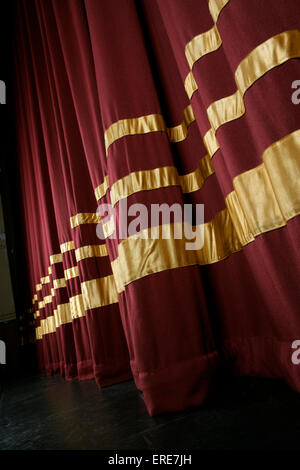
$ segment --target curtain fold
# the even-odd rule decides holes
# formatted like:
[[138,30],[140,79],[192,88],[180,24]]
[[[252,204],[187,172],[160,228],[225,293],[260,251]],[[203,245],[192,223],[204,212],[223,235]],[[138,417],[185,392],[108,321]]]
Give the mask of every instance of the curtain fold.
[[[16,7],[16,107],[25,248],[31,287],[39,366],[49,374],[59,373],[69,379],[94,378],[100,387],[132,378],[143,393],[149,414],[174,411],[201,404],[212,387],[219,368],[229,363],[234,373],[278,377],[300,392],[300,369],[291,361],[293,340],[300,338],[299,302],[300,174],[300,107],[292,102],[292,82],[299,77],[300,35],[299,25],[300,7],[294,0],[265,1],[205,0],[18,0]],[[149,237],[149,228],[141,224],[139,238],[119,230],[125,204],[132,209],[125,225],[133,224],[136,206],[142,203],[150,215],[153,205],[204,205],[204,247],[186,251],[184,239],[176,239],[175,230],[182,225],[173,215],[167,225],[159,218],[156,239]],[[117,217],[100,215],[96,208],[111,204]],[[97,229],[104,218],[102,239]],[[167,228],[172,234],[167,240],[162,234]]]

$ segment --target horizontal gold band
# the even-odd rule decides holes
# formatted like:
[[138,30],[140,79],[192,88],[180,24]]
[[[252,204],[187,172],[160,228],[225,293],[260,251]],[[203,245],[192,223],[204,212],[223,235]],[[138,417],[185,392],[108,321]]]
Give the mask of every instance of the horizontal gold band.
[[54,309],[53,315],[41,320],[40,326],[36,328],[36,339],[42,339],[42,336],[50,333],[54,333],[58,327],[66,323],[72,322],[72,316],[69,302],[64,304],[59,304],[55,310]]
[[[300,213],[300,193],[299,189],[300,173],[300,129],[270,146],[263,154],[263,164],[238,176],[234,180],[234,191],[226,197],[227,208],[217,214],[213,220],[204,224],[204,245],[202,249],[197,251],[184,249],[186,240],[178,239],[152,239],[149,233],[150,229],[146,229],[140,232],[139,237],[133,236],[122,241],[118,247],[118,257],[111,263],[118,292],[122,292],[126,285],[149,274],[169,269],[197,264],[207,264],[214,263],[223,259],[254,240],[256,236],[270,230],[284,226],[288,220]],[[174,224],[170,224],[170,229],[174,231]]]
[[110,145],[119,139],[125,136],[140,134],[144,134],[152,132],[162,131],[166,131],[166,126],[163,118],[161,114],[149,114],[151,115],[142,116],[137,118],[133,118],[123,119],[116,122],[110,125],[110,127],[106,130],[104,135],[105,139],[105,148],[107,153]]
[[109,187],[109,179],[108,175],[106,175],[103,183],[96,187],[95,191],[95,195],[96,199],[97,200],[101,199],[106,193]]
[[209,0],[209,10],[212,17],[215,23],[217,22],[219,15],[222,10],[229,2],[229,0]]
[[41,284],[46,284],[50,282],[50,277],[48,276],[44,277],[43,276],[40,280]]
[[49,295],[44,297],[43,301],[45,305],[51,303],[52,303],[52,295]]
[[[55,332],[57,328],[66,323],[70,323],[75,319],[85,316],[85,311],[90,309],[97,308],[119,302],[113,275],[111,275],[106,277],[92,280],[82,283],[82,294],[70,297],[68,303],[58,305],[56,309],[54,310],[53,315],[41,320],[40,326],[36,328],[36,338],[41,340],[44,335]],[[35,315],[37,316],[37,311]]]
[[194,92],[198,90],[198,87],[196,82],[192,71],[190,71],[185,80],[184,84],[185,90],[187,94],[189,99],[191,99]]
[[68,280],[76,277],[80,275],[79,274],[78,266],[74,266],[65,270],[64,271],[65,279]]
[[115,222],[114,217],[111,217],[107,222],[103,223],[102,227],[104,236],[106,238],[110,237],[114,232],[115,230]]
[[188,133],[188,129],[191,124],[195,121],[195,118],[193,110],[191,105],[189,105],[184,109],[183,114],[183,122],[180,124],[176,126],[172,127],[166,129],[167,134],[170,142],[175,142],[173,143],[179,142],[187,138]]
[[111,204],[114,205],[123,198],[127,197],[139,191],[151,190],[171,186],[181,186],[183,193],[189,193],[201,189],[204,183],[205,179],[214,173],[214,171],[210,157],[207,155],[200,160],[200,161],[197,169],[189,174],[183,175],[179,175],[176,167],[169,166],[158,168],[151,170],[144,170],[136,172],[133,172],[113,184],[110,192]]
[[72,228],[74,228],[82,224],[96,224],[100,222],[101,218],[98,214],[94,213],[78,213],[70,218],[71,229]]
[[60,252],[59,254],[55,254],[50,256],[50,264],[52,265],[57,263],[62,262],[62,255]]
[[104,244],[100,245],[89,245],[81,247],[75,250],[76,261],[78,262],[86,258],[99,257],[107,256],[108,254],[107,250],[107,246]]
[[118,296],[114,276],[110,275],[102,278],[95,279],[81,283],[82,292],[84,304],[86,310],[90,309],[97,308],[119,302],[118,301]]
[[205,55],[216,50],[221,46],[222,42],[216,25],[214,25],[211,29],[203,33],[196,36],[188,43],[185,48],[185,55],[188,63],[191,70],[195,62]]
[[80,294],[69,298],[69,300],[70,306],[72,319],[80,318],[85,316],[85,310],[84,305],[83,298],[82,294]]
[[[112,263],[113,275],[81,283],[82,294],[70,299],[70,303],[58,306],[53,316],[41,321],[41,326],[36,329],[37,338],[41,338],[43,334],[54,331],[58,326],[82,315],[85,310],[96,308],[118,302],[117,292],[122,292],[126,285],[149,274],[179,267],[218,262],[254,240],[257,235],[284,226],[288,220],[300,213],[300,193],[299,189],[300,173],[300,130],[297,130],[269,147],[262,155],[263,164],[234,178],[234,190],[226,198],[226,208],[215,216],[213,220],[204,224],[204,247],[200,250],[185,250],[185,240],[172,238],[168,239],[145,239],[135,236],[122,241],[118,247],[119,256]],[[175,224],[169,224],[170,231],[174,230]],[[169,227],[163,226],[157,229],[162,230]]]
[[185,80],[184,85],[187,94],[190,99],[198,87],[193,76],[192,69],[195,62],[205,55],[215,51],[220,47],[222,43],[217,26],[216,25],[219,15],[222,10],[230,0],[209,0],[209,9],[215,24],[211,29],[194,37],[191,41],[186,44],[185,51],[186,58],[190,68],[190,71]]
[[239,118],[245,113],[244,96],[245,92],[259,79],[266,73],[276,67],[293,58],[300,57],[300,30],[291,30],[279,34],[269,39],[255,48],[246,58],[242,60],[235,72],[235,81],[237,86],[237,90],[234,94],[218,100],[211,104],[207,109],[207,113],[211,128],[204,137],[204,142],[211,157],[219,147],[215,137],[216,132],[219,127],[231,121]]
[[[179,142],[183,140],[187,137],[188,129],[191,123],[195,121],[195,117],[191,105],[188,105],[183,112],[183,122],[176,126],[167,128],[163,116],[160,114],[152,114],[135,118],[122,119],[112,124],[105,132],[105,142],[106,154],[108,151],[109,146],[119,139],[126,136],[151,133],[160,131],[167,132],[170,142]],[[99,192],[103,194],[103,190]]]
[[151,274],[175,268],[201,264],[210,264],[221,260],[225,258],[230,254],[240,250],[241,246],[239,240],[235,235],[235,230],[228,211],[225,209],[219,212],[213,220],[204,225],[204,245],[203,249],[197,250],[187,250],[185,245],[187,240],[183,238],[175,239],[174,234],[180,224],[168,224],[158,227],[159,231],[166,230],[170,230],[172,237],[164,239],[161,231],[157,239],[151,238],[151,229],[147,229],[140,232],[140,237],[133,236],[126,239],[121,242],[118,247],[119,256],[111,263],[113,272],[116,282],[118,292],[122,292],[126,285],[136,280]]
[[64,252],[70,251],[74,249],[75,249],[74,243],[73,239],[72,241],[69,241],[64,243],[60,245],[61,253],[66,253]]
[[54,289],[58,289],[61,288],[66,287],[66,282],[65,278],[61,278],[57,279],[54,279],[53,281],[53,285]]

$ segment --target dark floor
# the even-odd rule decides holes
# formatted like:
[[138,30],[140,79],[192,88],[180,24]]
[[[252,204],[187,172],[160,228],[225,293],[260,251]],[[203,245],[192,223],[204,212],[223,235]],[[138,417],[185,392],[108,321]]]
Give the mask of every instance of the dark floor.
[[278,381],[250,378],[236,378],[218,388],[201,407],[183,412],[151,418],[147,413],[142,396],[137,390],[133,382],[129,381],[99,390],[94,381],[78,382],[66,382],[62,377],[49,377],[35,375],[7,381],[1,385],[0,420],[0,449],[45,449],[49,450],[70,449],[108,449],[125,450],[164,449],[245,450],[266,449],[287,450],[300,448],[300,396]]

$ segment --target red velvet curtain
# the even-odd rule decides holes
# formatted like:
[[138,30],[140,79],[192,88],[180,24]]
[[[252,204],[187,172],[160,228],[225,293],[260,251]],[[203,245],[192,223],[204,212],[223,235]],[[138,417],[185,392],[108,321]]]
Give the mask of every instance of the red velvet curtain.
[[[151,415],[201,404],[211,387],[219,367],[230,366],[234,373],[284,378],[294,389],[300,391],[300,367],[292,359],[292,342],[300,338],[299,291],[300,189],[300,108],[292,98],[294,81],[300,78],[300,3],[293,0],[228,0],[19,0],[16,5],[16,108],[25,247],[30,282],[40,368],[49,374],[58,373],[69,379],[95,378],[100,387],[133,377]],[[185,254],[177,241],[123,239],[117,229],[117,237],[98,238],[96,228],[100,218],[96,212],[97,204],[113,203],[119,221],[121,204],[126,200],[128,205],[143,203],[149,210],[153,204],[204,204],[205,216],[204,248]]]

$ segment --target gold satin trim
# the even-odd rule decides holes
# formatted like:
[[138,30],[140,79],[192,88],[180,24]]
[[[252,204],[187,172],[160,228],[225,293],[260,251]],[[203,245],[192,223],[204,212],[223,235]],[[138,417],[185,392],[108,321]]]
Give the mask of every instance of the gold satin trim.
[[41,319],[40,326],[36,328],[36,339],[38,340],[43,338],[41,337],[47,334],[56,332],[56,329],[63,324],[72,322],[72,317],[70,304],[68,303],[58,305],[56,309],[54,310],[53,315],[46,318],[45,319]]
[[85,316],[85,311],[82,294],[80,294],[69,298],[70,307],[71,311],[72,319],[80,318]]
[[48,274],[51,275],[52,273],[52,268],[50,265],[48,268]]
[[42,284],[40,283],[41,284],[36,284],[35,288],[37,292],[38,291],[42,290]]
[[107,238],[113,234],[115,230],[115,224],[114,217],[111,217],[107,222],[102,225],[102,227],[105,238]]
[[151,170],[145,170],[134,172],[115,182],[111,187],[110,196],[113,207],[120,200],[140,191],[151,190],[172,186],[181,186],[183,193],[190,193],[200,189],[203,186],[205,179],[215,172],[208,154],[199,161],[199,164],[196,170],[185,175],[179,175],[176,167],[170,166],[162,167]]
[[[163,117],[161,114],[152,114],[135,118],[122,119],[112,124],[104,133],[105,141],[106,155],[108,152],[108,148],[116,141],[123,137],[131,135],[145,134],[159,131],[166,132],[171,143],[172,142],[179,142],[185,139],[188,133],[188,128],[191,123],[195,121],[195,117],[191,105],[188,105],[183,112],[183,122],[176,126],[167,128]],[[99,193],[103,193],[103,191]]]
[[106,154],[108,153],[108,149],[110,145],[119,139],[125,136],[140,134],[144,134],[152,132],[162,131],[166,131],[166,126],[163,118],[161,114],[151,114],[149,115],[143,116],[136,118],[123,119],[111,124],[109,128],[104,132]]
[[185,55],[190,68],[192,70],[194,63],[202,57],[207,54],[216,50],[221,46],[222,42],[216,24],[211,29],[205,32],[194,37],[191,41],[186,44],[185,51]]
[[198,90],[198,87],[196,82],[192,71],[191,70],[185,78],[184,87],[189,99],[191,99],[194,92]]
[[106,193],[109,188],[109,179],[108,175],[106,175],[103,183],[96,187],[95,191],[95,195],[96,199],[97,200],[101,199]]
[[[225,209],[216,215],[214,219],[204,225],[204,247],[200,250],[186,250],[186,239],[178,239],[174,238],[174,233],[177,227],[183,224],[168,224],[157,227],[159,234],[159,238],[155,239],[151,238],[151,229],[146,229],[140,232],[141,237],[132,236],[122,241],[118,247],[118,258],[111,263],[113,272],[116,282],[118,293],[124,291],[125,286],[134,281],[148,275],[170,269],[200,264],[210,264],[221,260],[225,258],[230,254],[240,250],[241,245],[238,239],[235,235],[235,230],[228,211]],[[171,238],[167,239],[163,239],[163,230],[171,230]]]
[[41,339],[45,334],[54,333],[62,324],[71,323],[74,319],[86,316],[85,315],[85,310],[96,308],[113,304],[118,302],[118,296],[113,275],[111,275],[106,277],[87,281],[81,284],[83,293],[69,298],[69,302],[64,304],[59,304],[53,313],[53,315],[41,320],[40,326],[36,328],[36,339]]
[[94,213],[78,213],[70,218],[71,229],[72,228],[74,228],[82,224],[97,224],[100,222],[101,218],[98,214]]
[[61,253],[66,253],[64,252],[70,251],[75,249],[74,242],[75,241],[70,241],[66,242],[60,245]]
[[114,276],[110,275],[102,278],[95,279],[81,283],[82,292],[84,305],[86,310],[97,308],[119,302],[118,301],[118,296]]
[[237,87],[237,91],[231,95],[216,101],[207,108],[207,113],[211,128],[204,137],[204,142],[211,157],[219,147],[215,135],[218,128],[226,123],[239,118],[245,113],[244,94],[251,86],[267,72],[276,67],[293,58],[300,57],[300,30],[290,30],[279,34],[269,39],[255,48],[238,66],[235,73],[235,80]]
[[215,23],[216,23],[218,18],[221,11],[226,5],[228,2],[229,4],[229,0],[209,0],[209,7],[210,13]]
[[58,254],[54,254],[50,256],[50,264],[52,265],[57,263],[62,262],[62,254],[60,253]]
[[225,6],[229,3],[229,0],[209,0],[209,10],[214,22],[213,27],[209,30],[196,36],[186,44],[185,53],[186,58],[189,65],[190,71],[185,80],[184,86],[189,99],[191,99],[192,95],[198,88],[192,72],[193,65],[202,57],[205,55],[215,51],[220,47],[222,43],[217,26],[216,24],[220,13]]
[[43,276],[40,280],[41,284],[46,284],[50,282],[50,277],[48,276],[44,277]]
[[211,127],[207,132],[203,138],[203,141],[206,148],[211,158],[213,157],[213,156],[220,147],[220,146],[217,140],[214,130]]
[[[118,256],[112,263],[113,275],[81,283],[82,294],[71,298],[69,303],[57,306],[54,316],[41,320],[41,326],[36,329],[37,339],[41,339],[43,335],[54,331],[59,326],[83,315],[85,310],[96,308],[118,302],[117,292],[122,292],[127,284],[150,274],[179,267],[217,262],[238,251],[251,242],[260,234],[286,225],[287,221],[300,214],[300,193],[299,189],[300,173],[300,128],[268,147],[262,155],[262,164],[233,178],[234,190],[226,196],[226,208],[218,213],[213,220],[204,224],[204,247],[200,250],[185,250],[185,239],[146,239],[139,236],[132,236],[121,242],[118,247]],[[174,232],[176,223],[156,228],[160,234],[169,228]],[[44,301],[39,302],[39,308],[44,308]],[[141,232],[149,232],[151,228]],[[39,310],[34,315],[38,316]]]
[[66,282],[65,278],[61,278],[57,279],[54,279],[53,281],[53,285],[54,289],[58,289],[61,288],[66,287]]
[[54,315],[56,328],[64,324],[69,323],[72,321],[72,317],[70,305],[69,303],[65,303],[63,304],[59,304],[55,310],[54,311]]
[[180,124],[176,126],[172,127],[166,129],[168,137],[170,142],[175,142],[173,143],[179,142],[187,138],[188,133],[188,129],[191,124],[195,121],[195,118],[193,110],[191,105],[189,105],[184,109],[183,114],[183,122]]
[[[161,239],[161,232],[159,239],[150,239],[151,228],[141,231],[138,237],[136,235],[123,240],[118,246],[118,257],[111,263],[118,293],[122,292],[127,284],[150,274],[178,267],[215,263],[240,250],[255,239],[258,235],[283,226],[293,217],[300,214],[300,192],[299,188],[300,174],[300,129],[271,145],[262,155],[263,163],[255,168],[241,174],[233,180],[234,190],[226,198],[226,209],[218,213],[213,220],[204,224],[204,247],[200,250],[185,250],[185,239]],[[168,226],[157,227],[160,231],[169,227],[173,234],[176,223]]]
[[68,280],[69,280],[78,276],[79,276],[79,273],[78,266],[74,266],[65,270],[64,271],[65,279]]
[[51,303],[52,303],[52,295],[47,295],[49,296],[45,296],[43,300],[44,304],[45,305]]
[[100,245],[89,245],[81,247],[75,250],[76,261],[78,262],[82,260],[87,258],[108,256],[107,246],[104,244]]

